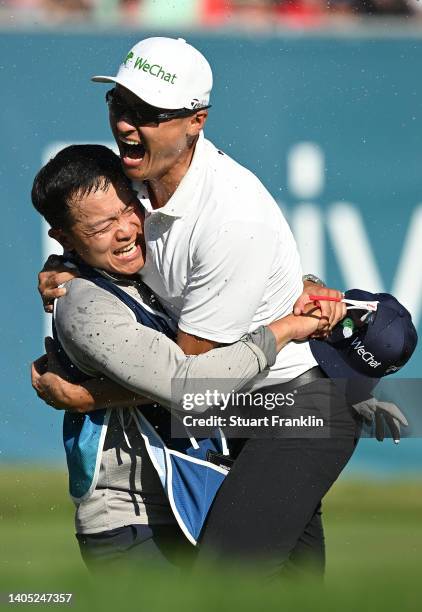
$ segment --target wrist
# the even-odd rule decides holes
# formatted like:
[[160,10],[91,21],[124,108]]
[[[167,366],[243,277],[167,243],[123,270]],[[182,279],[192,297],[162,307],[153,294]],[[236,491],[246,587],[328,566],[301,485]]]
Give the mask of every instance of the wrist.
[[297,330],[297,323],[298,317],[292,313],[284,318],[285,335],[286,343],[296,338]]
[[84,387],[77,387],[77,391],[75,391],[75,386],[71,385],[63,390],[63,394],[64,398],[63,403],[65,405],[65,409],[72,412],[84,414],[92,411],[96,409],[94,398],[92,396]]
[[273,322],[267,326],[274,335],[276,340],[276,344],[277,352],[279,352],[287,343],[291,341],[294,336],[294,327],[293,323],[294,315],[287,315],[281,319]]
[[306,282],[318,285],[322,287],[326,287],[326,285],[322,279],[321,279],[317,276],[313,274],[306,274],[302,276],[302,282],[306,284]]

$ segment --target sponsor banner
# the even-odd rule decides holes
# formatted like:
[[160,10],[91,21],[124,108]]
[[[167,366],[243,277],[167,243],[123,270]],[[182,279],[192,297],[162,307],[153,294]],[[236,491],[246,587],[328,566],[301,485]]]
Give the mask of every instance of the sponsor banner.
[[[410,311],[421,335],[422,293],[421,254],[422,234],[422,114],[418,112],[418,100],[422,100],[422,82],[414,77],[412,66],[422,65],[422,39],[370,37],[288,36],[205,35],[198,32],[185,37],[208,57],[215,76],[206,135],[216,145],[258,175],[284,211],[298,243],[304,271],[318,274],[330,285],[343,290],[354,287],[393,293]],[[61,440],[62,414],[44,405],[33,393],[28,374],[30,361],[43,352],[44,323],[42,306],[36,290],[37,276],[50,243],[40,217],[32,209],[29,196],[34,175],[58,144],[112,142],[104,96],[110,85],[92,84],[89,77],[96,74],[115,74],[123,57],[133,67],[137,58],[127,58],[129,49],[149,32],[8,32],[1,33],[3,81],[8,84],[7,99],[0,112],[1,129],[5,145],[0,153],[2,216],[0,245],[6,294],[1,305],[3,355],[0,359],[0,378],[2,394],[0,445],[2,461],[64,461]],[[405,443],[398,449],[371,443],[359,456],[359,470],[370,475],[373,464],[377,474],[391,468],[403,471],[422,465],[421,449]],[[165,65],[155,66],[153,57],[143,57],[135,69],[171,87],[174,71]],[[417,378],[422,370],[422,348],[418,347],[413,358],[398,375]]]

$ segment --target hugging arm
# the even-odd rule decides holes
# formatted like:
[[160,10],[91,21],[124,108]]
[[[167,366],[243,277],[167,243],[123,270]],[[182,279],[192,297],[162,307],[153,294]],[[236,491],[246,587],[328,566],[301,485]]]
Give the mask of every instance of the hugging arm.
[[[186,356],[180,347],[164,335],[137,323],[126,306],[113,296],[93,285],[87,290],[87,280],[76,279],[69,284],[66,296],[58,301],[56,312],[56,328],[61,343],[72,362],[91,377],[106,377],[107,380],[90,381],[82,386],[76,386],[79,394],[77,408],[73,407],[75,385],[62,381],[62,396],[57,400],[55,386],[54,373],[39,376],[35,386],[42,397],[52,404],[62,408],[75,409],[82,412],[103,407],[107,397],[106,406],[140,404],[139,394],[167,406],[180,404],[183,395],[187,392],[202,392],[208,388],[210,379],[218,379],[219,392],[228,392],[238,389],[275,360],[276,350],[289,341],[293,333],[297,335],[299,322],[307,328],[302,330],[307,336],[318,323],[312,318],[291,316],[298,324],[287,323],[275,329],[276,337],[269,328],[262,328],[232,345],[218,348],[197,356]],[[115,387],[116,383],[126,389],[122,397]],[[178,381],[176,387],[172,386],[173,379]]]
[[[67,294],[57,302],[55,323],[59,340],[70,359],[80,370],[93,377],[103,377],[127,389],[125,397],[120,398],[110,383],[105,380],[89,381],[85,386],[87,392],[85,398],[79,398],[79,407],[82,412],[84,402],[87,410],[97,408],[107,398],[107,405],[122,405],[122,398],[126,404],[141,402],[137,396],[141,394],[168,407],[172,401],[178,402],[178,397],[172,398],[172,380],[177,379],[182,382],[178,387],[182,394],[189,380],[202,379],[205,386],[207,378],[226,379],[230,385],[232,379],[240,386],[267,366],[268,361],[275,360],[275,342],[271,332],[267,331],[266,338],[259,343],[248,338],[229,347],[225,347],[200,356],[186,356],[180,347],[164,335],[138,323],[125,305],[113,296],[83,279],[76,279],[67,285]],[[55,400],[50,377],[48,393],[53,404]],[[66,393],[62,407],[66,407]],[[41,391],[42,380],[37,382]]]

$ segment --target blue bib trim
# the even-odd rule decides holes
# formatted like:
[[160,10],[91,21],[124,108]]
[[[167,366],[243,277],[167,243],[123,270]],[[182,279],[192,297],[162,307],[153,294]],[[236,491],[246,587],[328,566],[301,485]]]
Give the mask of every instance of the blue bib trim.
[[74,414],[69,412],[65,412],[63,423],[63,436],[69,475],[69,491],[73,501],[80,502],[89,497],[96,485],[101,456],[98,450],[103,448],[104,440],[111,411],[99,410],[88,414]]
[[173,513],[183,533],[192,544],[196,545],[204,523],[212,503],[227,474],[225,469],[210,463],[206,460],[208,449],[217,452],[222,452],[221,439],[217,438],[196,440],[197,448],[193,447],[189,439],[176,439],[178,450],[165,443],[157,431],[145,417],[139,409],[135,417],[140,432],[144,440],[148,454],[156,470],[169,501]]

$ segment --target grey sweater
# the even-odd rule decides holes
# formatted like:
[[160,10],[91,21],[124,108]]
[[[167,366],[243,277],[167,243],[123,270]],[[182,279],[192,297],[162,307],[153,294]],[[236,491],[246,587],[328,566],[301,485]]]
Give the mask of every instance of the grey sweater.
[[[130,309],[116,297],[85,279],[77,278],[66,284],[67,294],[56,303],[55,323],[59,340],[72,362],[85,373],[94,377],[102,375],[138,394],[146,396],[165,406],[180,406],[184,392],[205,392],[209,379],[218,379],[219,391],[226,392],[240,388],[275,360],[275,340],[270,331],[263,328],[232,345],[215,349],[199,356],[186,356],[177,345],[163,334],[139,324]],[[160,483],[147,455],[143,441],[130,417],[130,409],[113,409],[105,441],[97,486],[91,497],[77,505],[76,518],[77,533],[96,533],[129,524],[162,524],[174,521]],[[146,307],[156,311],[158,305],[145,285],[130,281],[115,281],[128,293]],[[176,394],[172,382],[175,378],[178,382]]]

